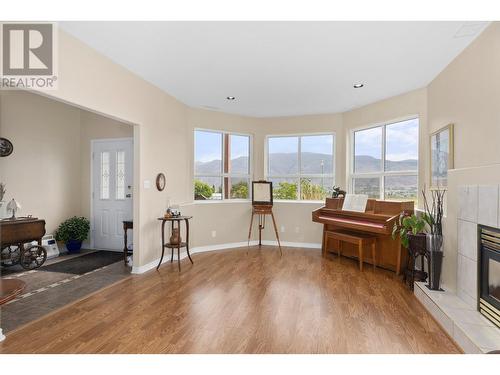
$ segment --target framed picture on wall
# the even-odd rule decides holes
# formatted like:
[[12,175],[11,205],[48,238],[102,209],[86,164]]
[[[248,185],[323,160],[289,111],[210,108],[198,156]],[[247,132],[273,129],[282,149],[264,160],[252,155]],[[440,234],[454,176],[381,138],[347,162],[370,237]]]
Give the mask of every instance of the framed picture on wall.
[[430,189],[442,188],[440,189],[447,188],[448,170],[454,168],[454,128],[453,124],[449,124],[430,135],[430,166],[431,174]]

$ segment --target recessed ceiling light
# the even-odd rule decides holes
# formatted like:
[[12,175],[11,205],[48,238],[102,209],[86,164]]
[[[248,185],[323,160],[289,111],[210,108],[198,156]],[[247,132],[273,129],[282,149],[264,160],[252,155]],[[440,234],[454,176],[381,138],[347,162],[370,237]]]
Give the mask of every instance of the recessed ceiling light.
[[234,96],[233,96],[228,96],[226,99],[231,101],[236,99],[235,98]]
[[356,83],[358,84],[354,84],[353,87],[356,88],[361,88],[365,85],[362,83]]

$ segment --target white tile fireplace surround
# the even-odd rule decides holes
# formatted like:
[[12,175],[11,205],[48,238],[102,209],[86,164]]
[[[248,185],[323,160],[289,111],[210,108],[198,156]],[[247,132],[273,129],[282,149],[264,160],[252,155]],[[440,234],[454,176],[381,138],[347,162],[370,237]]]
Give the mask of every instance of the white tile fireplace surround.
[[457,201],[457,268],[456,293],[448,291],[443,292],[431,291],[422,283],[416,283],[415,290],[415,295],[445,330],[466,353],[483,353],[500,349],[500,330],[477,311],[478,293],[478,224],[500,228],[500,185],[462,185],[458,187]]

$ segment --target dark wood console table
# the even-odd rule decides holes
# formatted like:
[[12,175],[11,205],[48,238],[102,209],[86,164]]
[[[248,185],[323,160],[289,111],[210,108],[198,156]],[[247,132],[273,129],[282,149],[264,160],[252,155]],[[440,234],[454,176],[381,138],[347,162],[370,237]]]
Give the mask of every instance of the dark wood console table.
[[[180,259],[180,248],[185,247],[190,261],[193,265],[193,261],[190,255],[189,250],[189,220],[193,216],[177,216],[179,217],[158,218],[158,220],[162,221],[161,234],[162,253],[157,269],[158,270],[162,262],[164,256],[165,248],[171,248],[171,258],[170,262],[173,262],[174,250],[177,247],[178,263],[178,267],[179,271],[181,270]],[[185,222],[186,230],[186,237],[185,241],[181,241],[178,243],[173,244],[165,241],[165,224],[170,221],[171,224],[171,229],[174,230],[174,223],[177,223],[177,227],[180,235],[181,231],[181,227],[180,223],[183,221]]]
[[133,221],[129,220],[130,221],[123,221],[124,239],[124,247],[123,251],[124,259],[124,264],[127,265],[128,263],[128,255],[130,255],[134,252],[132,250],[128,250],[127,243],[128,242],[127,231],[129,229],[133,230]]

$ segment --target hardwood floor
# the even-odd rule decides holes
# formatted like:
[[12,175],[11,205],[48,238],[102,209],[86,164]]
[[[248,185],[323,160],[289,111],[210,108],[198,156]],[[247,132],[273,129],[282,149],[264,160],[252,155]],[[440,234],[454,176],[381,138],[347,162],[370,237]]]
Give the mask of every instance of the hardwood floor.
[[286,248],[281,259],[277,248],[265,247],[261,250],[252,248],[246,256],[245,248],[232,250],[195,254],[193,267],[185,259],[179,275],[176,264],[164,264],[159,271],[131,277],[42,319],[10,333],[0,347],[1,353],[459,353],[456,346],[393,273],[378,269],[374,272],[369,266],[361,273],[356,261],[344,258],[323,259],[319,250]]

